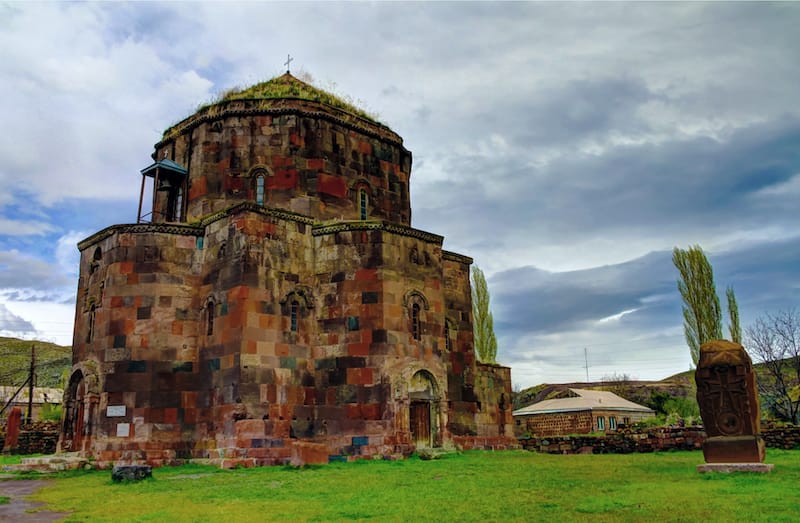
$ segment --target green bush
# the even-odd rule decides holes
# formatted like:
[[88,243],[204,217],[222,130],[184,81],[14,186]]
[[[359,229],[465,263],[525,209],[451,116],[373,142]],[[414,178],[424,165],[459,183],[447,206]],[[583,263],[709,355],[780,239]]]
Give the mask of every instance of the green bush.
[[41,419],[48,421],[60,422],[62,417],[62,406],[59,404],[46,404],[42,407],[41,414]]

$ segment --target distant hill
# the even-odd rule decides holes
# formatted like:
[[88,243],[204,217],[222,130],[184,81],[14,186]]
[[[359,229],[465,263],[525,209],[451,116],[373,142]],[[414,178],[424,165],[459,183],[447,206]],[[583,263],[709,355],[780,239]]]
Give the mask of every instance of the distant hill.
[[36,360],[36,385],[40,387],[47,387],[62,388],[62,374],[71,368],[72,360],[72,347],[66,347],[46,342],[0,337],[0,385],[19,386],[23,384],[28,377],[31,354],[31,346],[35,344]]

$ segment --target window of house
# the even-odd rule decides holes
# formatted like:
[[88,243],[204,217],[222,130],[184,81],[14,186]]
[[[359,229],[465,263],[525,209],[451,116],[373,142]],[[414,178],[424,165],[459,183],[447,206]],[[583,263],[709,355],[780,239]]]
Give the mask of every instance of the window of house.
[[366,221],[367,217],[368,195],[365,189],[361,189],[359,192],[359,199],[360,219]]
[[605,421],[604,417],[598,415],[597,420],[597,430],[600,431],[604,431],[605,429]]
[[209,336],[213,335],[215,315],[215,305],[213,301],[209,300],[207,304],[206,311],[206,335]]
[[260,174],[255,177],[255,200],[258,205],[264,205],[264,196],[265,180],[264,175]]
[[452,342],[450,336],[450,332],[449,323],[445,320],[444,331],[445,343],[445,347],[447,351],[451,351],[452,349]]
[[418,303],[414,303],[411,310],[412,316],[412,335],[415,340],[421,340],[420,319],[420,307]]
[[291,302],[291,313],[290,327],[291,331],[296,332],[298,331],[298,317],[299,303],[295,300]]
[[616,430],[617,426],[616,419],[614,416],[610,416],[609,419],[609,430]]
[[631,420],[630,417],[623,417],[623,424],[627,426],[628,426],[631,424]]

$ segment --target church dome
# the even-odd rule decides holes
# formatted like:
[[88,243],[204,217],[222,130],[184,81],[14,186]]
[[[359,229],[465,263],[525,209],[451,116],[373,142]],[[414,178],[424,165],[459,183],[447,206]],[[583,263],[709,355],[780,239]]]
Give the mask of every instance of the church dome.
[[382,220],[409,226],[411,217],[409,186],[411,154],[404,146],[400,136],[348,101],[297,79],[288,73],[247,88],[229,90],[216,101],[201,107],[192,115],[166,130],[153,155],[155,163],[167,159],[184,168],[187,174],[182,177],[163,170],[142,171],[145,176],[163,176],[154,183],[153,221],[195,222],[237,204],[248,202],[267,208],[286,210],[320,221],[343,220]]

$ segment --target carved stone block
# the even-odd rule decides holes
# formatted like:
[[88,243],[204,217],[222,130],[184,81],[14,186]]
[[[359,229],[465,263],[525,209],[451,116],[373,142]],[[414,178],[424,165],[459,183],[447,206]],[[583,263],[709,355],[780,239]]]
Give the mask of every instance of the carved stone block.
[[750,358],[740,344],[722,340],[713,340],[702,345],[695,377],[697,388],[697,399],[708,438],[704,446],[704,457],[707,463],[739,463],[764,462],[764,443],[760,436],[760,413],[755,376]]

